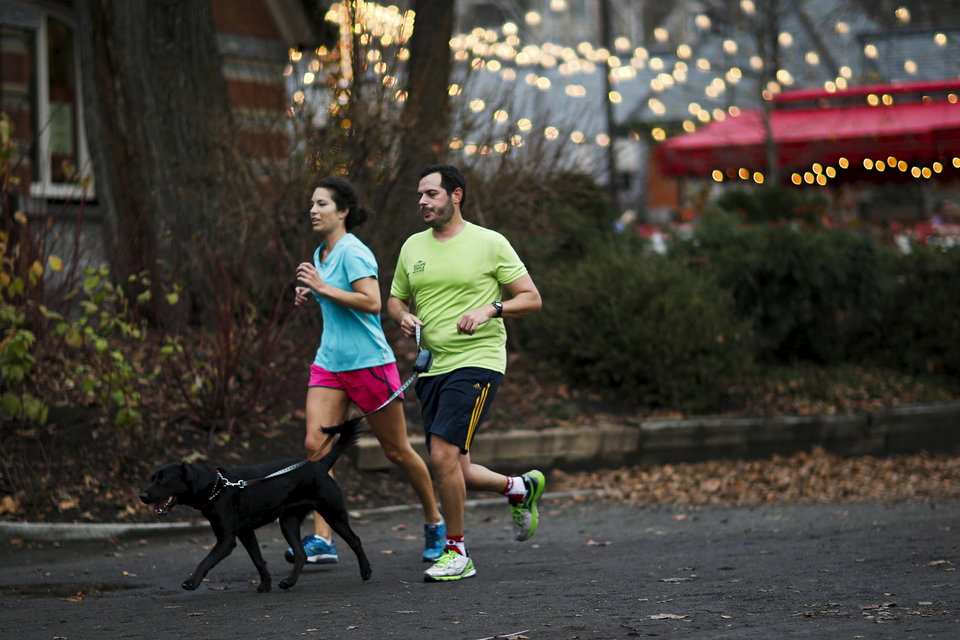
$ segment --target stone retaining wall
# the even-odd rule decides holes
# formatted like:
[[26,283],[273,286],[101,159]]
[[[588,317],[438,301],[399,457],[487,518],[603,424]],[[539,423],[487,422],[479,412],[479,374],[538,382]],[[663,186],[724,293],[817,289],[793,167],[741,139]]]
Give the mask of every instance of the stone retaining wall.
[[[541,430],[518,430],[481,433],[471,452],[472,460],[506,472],[517,472],[533,467],[575,470],[627,464],[656,464],[722,458],[757,458],[777,453],[789,454],[818,445],[840,455],[884,455],[915,453],[923,450],[940,453],[954,453],[960,450],[960,402],[940,405],[914,405],[867,413],[829,416],[750,418],[698,418],[644,421],[637,425],[598,424],[586,428],[570,427]],[[362,470],[391,469],[375,438],[365,437],[350,452],[356,467]],[[423,437],[411,437],[414,448],[426,457]]]

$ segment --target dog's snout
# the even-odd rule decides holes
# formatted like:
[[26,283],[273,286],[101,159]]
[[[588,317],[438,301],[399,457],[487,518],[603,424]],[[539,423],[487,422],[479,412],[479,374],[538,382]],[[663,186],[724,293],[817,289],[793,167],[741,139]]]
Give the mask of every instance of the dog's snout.
[[150,498],[147,491],[145,491],[140,494],[140,499],[143,503],[148,504],[150,503]]

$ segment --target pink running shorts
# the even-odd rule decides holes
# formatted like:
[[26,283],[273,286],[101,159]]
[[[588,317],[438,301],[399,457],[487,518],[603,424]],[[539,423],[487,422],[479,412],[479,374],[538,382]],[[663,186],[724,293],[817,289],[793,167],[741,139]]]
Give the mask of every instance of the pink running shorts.
[[326,387],[345,391],[350,399],[364,412],[374,411],[402,385],[396,363],[389,363],[384,365],[350,371],[332,372],[316,365],[311,365],[308,387]]

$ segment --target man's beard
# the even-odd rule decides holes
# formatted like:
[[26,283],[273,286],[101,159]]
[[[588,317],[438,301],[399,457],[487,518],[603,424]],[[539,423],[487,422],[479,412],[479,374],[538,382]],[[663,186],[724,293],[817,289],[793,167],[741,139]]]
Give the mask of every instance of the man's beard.
[[427,225],[432,228],[442,227],[451,220],[454,214],[454,209],[452,201],[448,201],[448,203],[440,209],[434,209],[435,216],[434,216],[433,220],[427,221]]

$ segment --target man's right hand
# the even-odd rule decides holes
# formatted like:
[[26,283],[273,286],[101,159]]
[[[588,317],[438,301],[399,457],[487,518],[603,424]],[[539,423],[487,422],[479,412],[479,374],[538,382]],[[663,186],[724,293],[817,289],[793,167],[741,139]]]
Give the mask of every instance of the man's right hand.
[[414,337],[416,333],[416,327],[419,326],[421,327],[425,325],[418,317],[411,313],[407,313],[401,320],[400,325],[401,329],[405,336],[410,337]]

